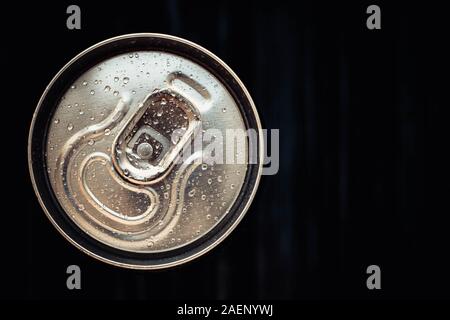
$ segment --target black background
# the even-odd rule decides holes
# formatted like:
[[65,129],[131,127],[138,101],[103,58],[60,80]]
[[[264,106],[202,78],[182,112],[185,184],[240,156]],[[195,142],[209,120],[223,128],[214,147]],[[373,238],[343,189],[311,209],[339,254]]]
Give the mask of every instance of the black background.
[[[441,112],[448,106],[448,80],[444,67],[447,57],[442,50],[449,37],[443,8],[429,2],[424,4],[371,2],[261,1],[169,1],[76,2],[22,3],[18,1],[2,4],[2,65],[4,90],[2,94],[3,178],[1,232],[2,237],[0,296],[6,298],[59,298],[220,299],[450,298],[450,282],[448,185],[442,172],[448,163],[442,156],[447,147],[446,119]],[[229,238],[213,251],[189,264],[170,270],[151,272],[124,270],[103,264],[81,253],[60,236],[47,220],[33,192],[27,169],[27,135],[33,111],[47,84],[60,68],[82,50],[109,37],[134,32],[156,32],[172,34],[195,42],[217,54],[236,72],[252,94],[265,128],[279,128],[281,137],[280,171],[277,175],[263,177],[258,193],[246,217]],[[81,5],[83,29],[71,31],[66,28],[66,7],[73,3]],[[82,291],[66,290],[66,266],[78,264],[82,271]],[[369,291],[366,287],[366,267],[372,264],[380,265],[382,273],[382,290]],[[366,29],[366,7],[378,3],[382,13],[382,30]]]

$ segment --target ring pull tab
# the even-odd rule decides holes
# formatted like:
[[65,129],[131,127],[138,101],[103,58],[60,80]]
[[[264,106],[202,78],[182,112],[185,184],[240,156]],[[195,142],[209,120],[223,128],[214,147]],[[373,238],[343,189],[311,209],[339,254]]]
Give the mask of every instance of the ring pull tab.
[[177,92],[171,89],[162,89],[149,94],[140,105],[137,112],[127,123],[114,141],[113,156],[113,162],[120,175],[131,182],[139,184],[152,184],[167,174],[172,166],[178,159],[181,151],[195,136],[201,127],[200,114],[194,104]]

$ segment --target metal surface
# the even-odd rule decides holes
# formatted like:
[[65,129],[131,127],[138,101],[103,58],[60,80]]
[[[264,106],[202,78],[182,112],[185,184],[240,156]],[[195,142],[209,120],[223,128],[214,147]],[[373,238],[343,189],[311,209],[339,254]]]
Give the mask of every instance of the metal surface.
[[[47,214],[58,229],[73,243],[84,251],[102,260],[119,266],[148,269],[166,267],[187,261],[207,251],[223,239],[235,226],[245,213],[257,187],[261,168],[260,157],[262,150],[259,138],[259,161],[252,175],[253,179],[249,185],[249,163],[233,164],[209,164],[201,152],[191,152],[190,144],[200,135],[212,128],[225,136],[227,129],[248,129],[246,115],[223,79],[189,57],[162,49],[141,49],[117,53],[92,65],[66,85],[67,89],[56,102],[47,129],[42,168],[33,161],[33,139],[37,135],[33,131],[40,106],[48,100],[48,92],[44,93],[34,117],[30,132],[29,153],[30,170],[36,192]],[[259,121],[250,97],[237,77],[219,60],[205,49],[184,40],[168,36],[152,34],[136,34],[110,39],[87,50],[72,60],[55,78],[49,87],[82,57],[119,40],[138,38],[167,39],[181,46],[193,47],[221,66],[242,89],[243,95],[253,110],[245,110],[253,115],[260,135]],[[42,189],[34,179],[35,171],[46,167],[50,190],[68,221],[63,223],[76,226],[76,230],[106,246],[94,253],[85,245],[66,233],[67,229],[55,220],[55,213],[48,209],[49,200],[42,198]],[[125,258],[108,258],[102,251],[118,250]],[[250,147],[247,139],[241,155],[248,160]],[[142,253],[142,263],[127,262],[127,252],[138,255],[132,258],[138,262]],[[165,253],[164,258],[156,257],[152,262],[152,254]],[[211,234],[213,239],[205,242],[200,240]],[[235,209],[238,198],[241,206]]]

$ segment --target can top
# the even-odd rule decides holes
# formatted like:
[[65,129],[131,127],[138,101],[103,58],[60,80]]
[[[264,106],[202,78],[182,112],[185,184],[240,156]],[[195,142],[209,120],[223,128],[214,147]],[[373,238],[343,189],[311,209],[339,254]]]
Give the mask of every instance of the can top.
[[[256,189],[261,169],[261,160],[254,165],[248,163],[252,141],[245,137],[240,140],[240,134],[251,128],[256,129],[260,139],[260,123],[250,97],[240,81],[224,63],[203,48],[178,38],[152,34],[136,34],[110,39],[87,50],[71,61],[54,79],[41,100],[30,133],[30,145],[33,144],[33,127],[39,116],[39,107],[46,106],[52,114],[46,125],[46,143],[43,151],[46,176],[62,217],[55,219],[55,214],[44,205],[51,220],[60,228],[61,220],[78,230],[82,238],[94,239],[94,247],[102,243],[110,252],[148,261],[141,264],[133,262],[118,264],[140,268],[150,268],[176,264],[207,250],[231,231],[244,214]],[[92,255],[99,255],[71,236],[63,232],[74,243]],[[259,154],[263,154],[259,139],[257,143]],[[148,263],[155,256],[159,262]],[[41,197],[42,189],[35,184]],[[108,262],[115,260],[99,257]]]

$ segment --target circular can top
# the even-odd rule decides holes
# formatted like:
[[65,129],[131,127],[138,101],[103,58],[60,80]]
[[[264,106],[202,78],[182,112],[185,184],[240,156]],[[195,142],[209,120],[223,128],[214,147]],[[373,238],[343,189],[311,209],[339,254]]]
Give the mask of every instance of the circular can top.
[[49,219],[62,235],[78,248],[97,259],[117,266],[138,269],[156,269],[174,266],[191,260],[210,250],[224,239],[237,225],[249,207],[257,188],[261,173],[263,149],[261,125],[253,101],[242,83],[229,67],[207,50],[189,41],[167,35],[146,33],[120,36],[96,44],[73,58],[51,81],[41,98],[34,114],[29,135],[28,158],[32,182],[39,201]]

